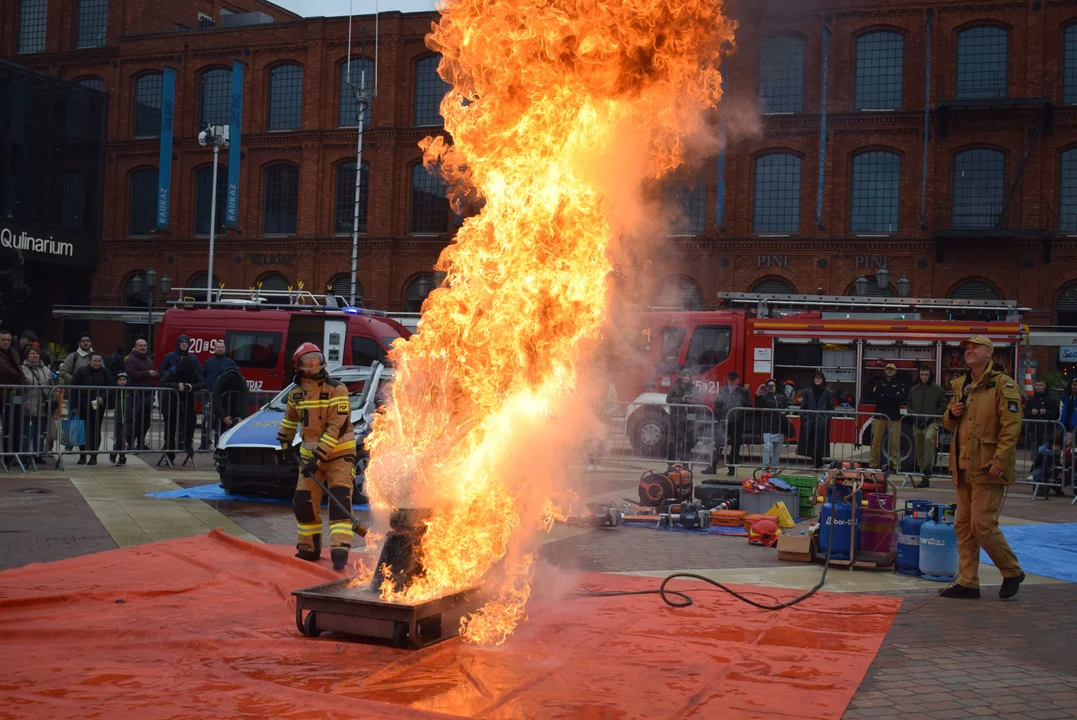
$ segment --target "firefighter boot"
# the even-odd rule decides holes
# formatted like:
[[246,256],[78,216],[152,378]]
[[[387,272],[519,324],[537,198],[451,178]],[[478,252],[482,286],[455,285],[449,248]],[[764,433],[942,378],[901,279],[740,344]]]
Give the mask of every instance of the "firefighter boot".
[[305,549],[297,544],[297,551],[295,557],[312,562],[320,561],[321,541],[321,533],[309,536],[313,549]]
[[353,518],[344,508],[352,508],[352,493],[354,473],[354,465],[349,459],[339,459],[329,462],[325,474],[329,483],[329,491],[338,502],[329,502],[329,519],[331,546],[331,556],[335,570],[345,570],[353,536]]
[[342,571],[346,569],[349,552],[346,548],[335,547],[331,549],[331,557],[333,565],[333,569],[337,571]]
[[321,493],[315,498],[310,489],[297,489],[293,497],[293,509],[297,524],[297,532],[298,536],[296,557],[310,561],[316,561],[320,559],[322,524],[316,503],[321,501]]

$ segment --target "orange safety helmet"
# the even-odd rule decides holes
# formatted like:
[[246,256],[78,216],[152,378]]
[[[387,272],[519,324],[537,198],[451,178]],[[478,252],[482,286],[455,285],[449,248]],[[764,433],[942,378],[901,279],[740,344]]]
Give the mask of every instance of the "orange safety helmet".
[[753,524],[749,532],[749,544],[760,544],[768,547],[772,547],[776,544],[778,537],[782,532],[775,520],[768,519],[760,519]]
[[318,346],[313,343],[305,342],[300,345],[295,351],[293,355],[293,365],[296,372],[309,377],[313,377],[323,371],[326,366],[324,356]]

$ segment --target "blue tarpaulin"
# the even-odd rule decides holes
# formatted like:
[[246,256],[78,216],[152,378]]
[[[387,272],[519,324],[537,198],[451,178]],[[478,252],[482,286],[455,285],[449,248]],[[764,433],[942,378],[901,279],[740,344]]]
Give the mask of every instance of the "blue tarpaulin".
[[[1001,528],[1005,536],[1018,558],[1025,573],[1049,577],[1077,584],[1077,523],[1063,523],[1061,524],[1034,524],[1005,526]],[[992,564],[986,553],[981,550],[981,562]]]
[[[194,487],[150,493],[146,497],[163,498],[192,498],[206,500],[245,502],[252,502],[291,505],[292,501],[291,497],[285,498],[279,498],[257,495],[229,494],[218,484],[208,484]],[[356,511],[367,511],[371,508],[367,504],[353,506]],[[323,505],[328,501],[323,500]]]

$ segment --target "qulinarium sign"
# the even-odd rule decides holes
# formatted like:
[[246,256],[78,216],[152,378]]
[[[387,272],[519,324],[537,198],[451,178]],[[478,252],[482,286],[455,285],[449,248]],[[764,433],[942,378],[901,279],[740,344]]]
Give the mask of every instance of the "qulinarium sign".
[[93,242],[87,239],[78,241],[67,232],[58,239],[55,233],[41,234],[21,228],[14,228],[7,226],[0,226],[0,251],[5,255],[20,254],[25,261],[88,266],[92,267],[94,263],[93,252],[86,252],[93,246]]

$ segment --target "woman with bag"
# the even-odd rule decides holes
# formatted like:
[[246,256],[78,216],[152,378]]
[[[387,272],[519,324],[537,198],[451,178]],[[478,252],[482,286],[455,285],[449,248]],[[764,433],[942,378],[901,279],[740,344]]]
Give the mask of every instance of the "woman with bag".
[[[106,408],[106,388],[113,385],[112,375],[103,365],[103,357],[98,353],[92,353],[89,366],[78,368],[72,379],[71,404],[72,409],[85,424],[85,440],[81,447],[80,457],[77,464],[97,465],[97,451],[100,445],[102,424]],[[87,453],[90,457],[87,463]]]
[[46,454],[50,447],[48,430],[50,421],[54,414],[58,413],[59,408],[53,401],[53,392],[51,388],[54,384],[53,373],[41,360],[40,349],[31,346],[21,369],[25,385],[31,386],[25,393],[23,424],[23,450],[34,454],[35,463],[44,463]]

